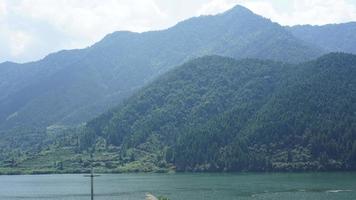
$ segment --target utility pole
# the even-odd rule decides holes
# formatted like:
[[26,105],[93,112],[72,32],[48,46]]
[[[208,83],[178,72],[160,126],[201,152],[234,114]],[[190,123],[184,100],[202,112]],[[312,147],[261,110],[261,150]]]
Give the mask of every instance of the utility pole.
[[94,175],[93,160],[93,153],[91,153],[90,156],[91,164],[90,164],[91,166],[90,175],[85,175],[85,177],[90,177],[91,187],[91,200],[94,200],[94,177],[98,176],[99,175]]
[[91,182],[91,200],[94,200],[94,177],[93,170],[93,166],[91,166],[91,176],[90,174]]

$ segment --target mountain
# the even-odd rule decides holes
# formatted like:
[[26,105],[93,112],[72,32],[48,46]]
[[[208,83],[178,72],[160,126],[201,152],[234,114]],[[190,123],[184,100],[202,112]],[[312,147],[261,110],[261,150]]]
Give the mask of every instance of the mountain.
[[278,62],[249,59],[236,60],[218,56],[208,56],[192,60],[162,76],[126,100],[116,108],[89,122],[84,130],[80,143],[82,149],[105,144],[106,148],[111,145],[119,147],[119,163],[142,162],[142,166],[156,165],[161,167],[173,165],[178,171],[237,171],[246,170],[261,171],[274,170],[278,171],[291,170],[341,170],[356,168],[356,78],[356,56],[351,54],[333,53],[303,64],[283,64]]
[[296,26],[288,27],[287,28],[294,36],[312,45],[320,48],[326,51],[331,52],[343,52],[356,54],[356,48],[354,44],[356,44],[356,34],[355,36],[356,28],[356,22],[349,22],[351,23],[334,24],[330,24],[321,26],[301,25]]
[[179,23],[175,26],[166,30],[137,33],[120,31],[108,35],[102,40],[90,47],[83,49],[62,51],[51,54],[39,61],[24,64],[6,63],[0,64],[0,88],[2,92],[0,96],[0,130],[22,127],[27,130],[32,127],[52,127],[56,125],[71,125],[80,123],[92,118],[114,106],[159,75],[180,64],[192,58],[213,54],[238,58],[251,58],[270,59],[294,63],[311,59],[320,55],[322,51],[309,45],[295,37],[281,26],[253,13],[244,7],[238,6],[224,13],[213,16],[206,16],[196,17]]

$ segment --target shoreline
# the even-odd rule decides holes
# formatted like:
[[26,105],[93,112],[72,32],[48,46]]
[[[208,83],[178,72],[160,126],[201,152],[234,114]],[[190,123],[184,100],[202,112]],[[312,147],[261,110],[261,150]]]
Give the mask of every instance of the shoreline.
[[[311,171],[230,171],[232,172],[217,171],[213,172],[209,171],[200,172],[188,171],[171,171],[163,172],[151,171],[143,172],[145,171],[129,172],[106,172],[100,171],[94,174],[102,175],[111,174],[246,174],[250,173],[261,174],[298,174],[321,173],[319,174],[328,173],[356,173],[356,170],[325,170],[315,171],[309,170]],[[32,173],[25,173],[21,172],[17,173],[5,173],[1,171],[0,172],[0,176],[19,176],[24,175],[22,176],[35,175],[81,175],[90,174],[90,171],[82,172],[69,172],[71,171],[65,172],[42,172],[36,171]]]

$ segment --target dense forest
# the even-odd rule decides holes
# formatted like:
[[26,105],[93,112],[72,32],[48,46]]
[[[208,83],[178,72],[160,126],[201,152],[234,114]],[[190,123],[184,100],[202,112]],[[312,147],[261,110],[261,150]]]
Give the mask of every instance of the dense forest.
[[355,169],[356,143],[356,90],[354,77],[356,72],[356,56],[339,53],[333,53],[322,57],[314,61],[296,65],[290,65],[269,61],[249,60],[249,59],[237,61],[232,59],[215,56],[205,57],[191,61],[168,73],[134,95],[117,108],[87,123],[81,142],[82,148],[91,147],[98,140],[103,139],[109,144],[120,147],[120,157],[133,156],[132,160],[145,160],[145,154],[155,155],[162,166],[172,164],[178,171],[230,171],[251,170],[256,171],[275,170],[279,171],[290,170],[320,170]]
[[[279,62],[250,59],[237,60],[218,56],[207,56],[192,60],[164,74],[113,109],[92,120],[85,124],[70,129],[63,127],[52,127],[43,132],[34,130],[30,137],[37,137],[39,142],[23,142],[19,145],[10,142],[0,143],[4,149],[0,152],[2,173],[68,173],[87,172],[92,161],[99,172],[175,171],[298,171],[321,170],[350,170],[356,168],[356,79],[356,56],[342,53],[331,53],[312,61],[299,64],[286,64]],[[7,151],[10,147],[4,144],[15,146],[16,151]],[[90,153],[94,153],[94,161],[90,160]],[[21,137],[21,130],[15,132]]]

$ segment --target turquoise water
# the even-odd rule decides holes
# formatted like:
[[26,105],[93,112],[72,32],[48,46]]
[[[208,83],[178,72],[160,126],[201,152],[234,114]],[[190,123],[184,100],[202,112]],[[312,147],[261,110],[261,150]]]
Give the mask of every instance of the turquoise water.
[[[176,174],[107,174],[96,177],[95,184],[96,200],[143,200],[145,193],[149,192],[158,195],[163,195],[168,197],[172,200],[226,200],[243,199],[272,200],[276,199],[305,200],[356,200],[356,173],[289,173],[265,174],[261,173],[219,174],[201,174],[180,173]],[[0,200],[36,199],[61,200],[89,200],[90,184],[89,179],[81,175],[31,175],[29,176],[0,176]]]

